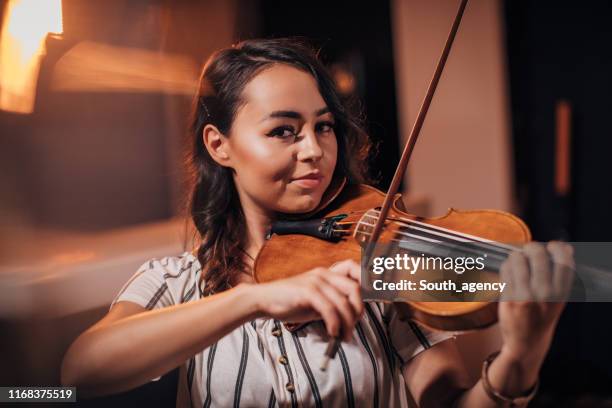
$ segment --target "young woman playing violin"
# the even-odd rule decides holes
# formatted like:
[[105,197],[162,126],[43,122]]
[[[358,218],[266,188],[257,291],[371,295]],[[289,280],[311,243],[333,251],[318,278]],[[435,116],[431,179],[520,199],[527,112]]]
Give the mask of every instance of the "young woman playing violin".
[[[272,222],[281,214],[308,213],[317,207],[334,177],[343,176],[356,183],[364,178],[363,160],[368,151],[367,136],[341,102],[330,77],[309,47],[288,40],[249,40],[214,54],[205,66],[196,98],[192,130],[193,146],[191,161],[195,177],[191,197],[191,217],[202,239],[196,252],[147,261],[122,289],[105,317],[84,333],[69,348],[62,365],[62,384],[77,386],[80,394],[94,396],[132,389],[181,366],[177,406],[313,406],[406,407],[413,399],[421,407],[440,406],[491,407],[508,405],[507,398],[524,405],[538,383],[538,373],[549,346],[564,303],[528,302],[500,302],[498,312],[503,345],[479,381],[473,383],[466,373],[453,336],[398,319],[394,303],[363,302],[360,295],[360,265],[349,260],[268,283],[255,284],[252,273],[254,262]],[[573,260],[571,247],[556,241],[547,245],[527,244],[521,253],[513,253],[503,265],[505,273],[536,296],[560,290],[557,277]],[[343,341],[326,371],[318,369],[329,339],[340,335]],[[289,331],[283,322],[311,322],[297,330]],[[292,262],[290,249],[284,262]]]

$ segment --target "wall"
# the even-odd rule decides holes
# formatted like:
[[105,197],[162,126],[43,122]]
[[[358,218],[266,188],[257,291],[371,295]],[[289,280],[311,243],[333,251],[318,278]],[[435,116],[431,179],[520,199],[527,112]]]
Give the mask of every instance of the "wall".
[[[431,199],[432,215],[444,214],[448,207],[468,209],[489,208],[508,210],[513,208],[508,102],[500,5],[499,1],[475,0],[469,2],[411,160],[406,180],[412,194],[425,194]],[[458,7],[459,0],[443,0],[432,2],[412,0],[393,0],[393,14],[396,79],[398,90],[398,114],[403,145],[407,139],[428,86]]]

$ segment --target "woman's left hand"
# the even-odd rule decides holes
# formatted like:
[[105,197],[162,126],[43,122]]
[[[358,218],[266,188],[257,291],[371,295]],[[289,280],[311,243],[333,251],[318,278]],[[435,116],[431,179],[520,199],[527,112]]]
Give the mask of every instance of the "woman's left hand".
[[573,281],[574,269],[573,248],[568,244],[552,240],[546,246],[540,243],[530,243],[524,246],[522,252],[514,251],[503,264],[500,273],[502,281],[508,283],[507,289],[499,305],[499,322],[503,340],[502,352],[516,360],[535,359],[538,366],[542,362],[550,345],[556,325],[563,309]]

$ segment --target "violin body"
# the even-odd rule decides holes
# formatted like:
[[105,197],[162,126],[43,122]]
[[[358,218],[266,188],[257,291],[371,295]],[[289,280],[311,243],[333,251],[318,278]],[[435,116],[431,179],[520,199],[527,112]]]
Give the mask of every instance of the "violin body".
[[[254,270],[256,282],[262,283],[289,277],[317,267],[328,267],[337,262],[351,258],[360,264],[362,252],[362,245],[366,239],[359,234],[360,222],[366,212],[381,206],[385,197],[384,193],[373,187],[363,184],[338,186],[338,192],[330,202],[309,215],[309,219],[321,220],[340,215],[342,224],[350,227],[338,239],[330,240],[300,233],[271,234],[260,251],[255,261]],[[402,200],[401,194],[395,194],[387,219],[400,218],[417,221],[433,226],[498,242],[516,244],[530,242],[531,233],[523,221],[517,217],[506,212],[494,210],[461,210],[449,209],[445,215],[431,218],[420,217],[406,212]],[[465,331],[483,328],[497,322],[497,302],[399,302],[397,306],[402,318],[415,320],[435,330],[452,331]],[[387,221],[378,242],[385,243],[394,237],[398,227]]]

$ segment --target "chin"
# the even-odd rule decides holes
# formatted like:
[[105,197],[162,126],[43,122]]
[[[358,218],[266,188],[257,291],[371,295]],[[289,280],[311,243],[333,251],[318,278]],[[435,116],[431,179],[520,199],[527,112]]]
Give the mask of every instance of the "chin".
[[293,204],[282,209],[281,208],[281,212],[293,214],[306,213],[311,211],[315,209],[319,203],[321,199],[321,194],[316,195],[301,195],[293,200]]

